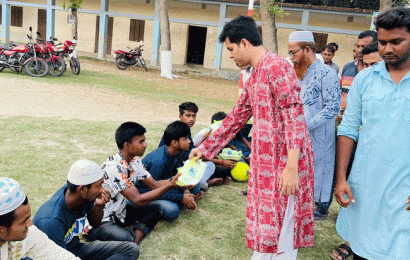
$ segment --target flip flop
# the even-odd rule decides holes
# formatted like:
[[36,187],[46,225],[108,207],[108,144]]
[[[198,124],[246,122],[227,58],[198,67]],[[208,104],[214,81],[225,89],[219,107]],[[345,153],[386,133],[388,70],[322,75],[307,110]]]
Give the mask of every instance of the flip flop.
[[[340,255],[342,258],[342,260],[346,260],[347,259],[354,254],[353,253],[353,252],[349,246],[343,243],[344,244],[340,244],[334,251],[336,251],[338,254],[337,258],[336,256],[335,258],[332,253],[331,258],[331,259],[335,260],[339,260],[338,256],[339,257]],[[344,249],[347,253],[347,254],[341,251],[341,249]]]

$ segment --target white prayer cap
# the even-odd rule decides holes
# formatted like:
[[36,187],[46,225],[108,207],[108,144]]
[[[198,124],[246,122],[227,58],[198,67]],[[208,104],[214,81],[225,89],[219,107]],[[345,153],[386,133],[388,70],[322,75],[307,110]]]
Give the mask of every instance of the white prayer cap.
[[16,180],[9,178],[0,178],[0,216],[8,213],[11,212],[19,207],[25,200],[26,196],[20,185]]
[[96,182],[102,178],[103,176],[103,171],[102,171],[100,166],[95,162],[88,160],[79,160],[73,164],[70,169],[67,176],[67,180],[71,183],[75,185],[88,185]]
[[313,33],[310,31],[295,31],[290,33],[288,42],[293,42],[291,41],[300,42],[314,42],[314,40]]

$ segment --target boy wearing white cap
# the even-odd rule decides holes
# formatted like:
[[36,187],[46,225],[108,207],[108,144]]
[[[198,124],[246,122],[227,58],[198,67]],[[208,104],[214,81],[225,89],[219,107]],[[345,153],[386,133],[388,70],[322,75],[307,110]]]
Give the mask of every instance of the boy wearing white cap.
[[79,160],[72,165],[68,173],[67,180],[67,184],[55,193],[52,198],[41,206],[33,219],[34,224],[41,230],[51,239],[63,248],[65,248],[82,259],[96,259],[100,260],[107,259],[137,259],[139,255],[139,250],[137,245],[129,242],[109,241],[87,241],[84,235],[84,229],[88,222],[94,228],[98,227],[101,223],[104,206],[110,199],[110,193],[102,187],[103,180],[103,172],[97,163],[87,160]]
[[26,257],[37,260],[54,259],[79,259],[74,255],[58,246],[36,227],[32,225],[31,216],[31,210],[26,196],[19,183],[11,178],[0,178],[0,259],[6,260],[17,259],[22,259]]

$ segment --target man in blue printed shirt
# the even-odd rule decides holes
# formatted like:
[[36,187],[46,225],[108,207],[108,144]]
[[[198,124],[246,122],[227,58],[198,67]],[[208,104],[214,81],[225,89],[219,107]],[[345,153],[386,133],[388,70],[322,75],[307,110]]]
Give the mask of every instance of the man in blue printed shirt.
[[112,260],[131,259],[137,259],[139,255],[139,250],[137,245],[132,242],[106,241],[86,241],[84,234],[84,229],[87,225],[87,221],[94,228],[98,227],[101,223],[104,207],[110,198],[110,193],[102,187],[104,179],[102,170],[97,163],[87,160],[79,160],[72,165],[67,176],[67,183],[52,196],[52,198],[42,205],[33,218],[33,223],[51,239],[60,246],[68,250],[83,260],[91,259],[97,259],[101,260],[106,259]]
[[315,44],[312,32],[308,31],[295,31],[290,34],[289,38],[288,47],[289,55],[301,85],[301,91],[300,96],[302,100],[305,118],[311,139],[314,153],[315,163],[314,178],[315,186],[314,193],[316,209],[315,212],[315,219],[320,220],[327,219],[328,211],[333,196],[332,192],[332,188],[334,176],[335,152],[335,119],[340,109],[341,93],[338,76],[333,69],[317,60],[315,54]]

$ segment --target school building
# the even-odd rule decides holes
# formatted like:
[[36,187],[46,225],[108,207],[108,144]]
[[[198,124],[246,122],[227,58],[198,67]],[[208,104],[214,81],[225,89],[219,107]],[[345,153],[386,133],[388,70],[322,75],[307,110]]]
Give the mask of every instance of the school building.
[[[78,14],[78,50],[82,52],[95,53],[96,57],[103,58],[115,50],[138,46],[138,42],[142,40],[144,44],[144,50],[143,55],[148,64],[158,65],[160,54],[160,30],[157,0],[86,0]],[[247,15],[248,0],[167,0],[167,4],[170,22],[172,58],[174,64],[180,65],[191,64],[196,64],[205,68],[218,70],[223,69],[237,69],[235,64],[227,57],[227,51],[217,38],[225,23],[238,15]],[[287,51],[287,39],[290,32],[296,29],[309,30],[314,32],[317,43],[320,48],[330,42],[335,42],[340,46],[334,60],[341,67],[346,63],[352,60],[352,49],[359,33],[370,28],[372,10],[366,10],[291,4],[282,4],[285,15],[275,18],[278,29],[278,38],[279,54],[286,55]],[[0,18],[1,42],[6,43],[10,41],[24,43],[28,41],[26,34],[29,33],[29,26],[47,37],[54,36],[62,42],[72,38],[72,25],[71,12],[62,8],[64,0],[22,0],[18,1],[0,0],[1,20]],[[256,0],[254,10],[255,18],[260,26],[259,3]]]

